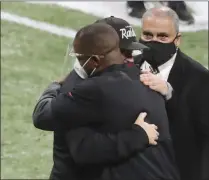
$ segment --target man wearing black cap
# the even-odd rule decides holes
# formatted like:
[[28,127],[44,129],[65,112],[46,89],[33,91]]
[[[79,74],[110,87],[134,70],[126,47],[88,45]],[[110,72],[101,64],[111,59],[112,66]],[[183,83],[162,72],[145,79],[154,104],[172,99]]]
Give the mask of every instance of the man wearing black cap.
[[[51,107],[52,113],[54,120],[72,129],[67,136],[70,144],[69,148],[74,161],[76,162],[76,175],[78,179],[105,179],[136,180],[140,179],[147,180],[164,179],[177,180],[179,179],[172,150],[172,143],[170,137],[164,99],[161,95],[151,90],[139,82],[139,69],[135,66],[128,68],[120,54],[120,50],[118,46],[118,39],[116,32],[108,25],[99,23],[83,27],[77,34],[73,43],[74,51],[81,65],[88,61],[89,65],[84,68],[88,72],[94,72],[90,77],[78,85],[70,92],[59,94],[56,98],[52,98]],[[75,128],[86,126],[93,129],[98,132],[105,133],[115,133],[132,127],[133,119],[138,113],[143,111],[148,112],[148,121],[157,124],[160,134],[157,146],[145,146],[141,150],[134,153],[131,157],[122,159],[116,162],[109,159],[108,147],[101,146],[99,150],[94,147],[95,143],[85,144],[91,140],[86,138],[86,133]],[[95,152],[99,151],[104,148],[107,152],[100,156],[104,156],[102,164],[98,159]],[[92,163],[87,166],[85,159],[92,158]],[[85,152],[84,146],[92,150]],[[92,46],[87,46],[90,40]],[[141,134],[142,137],[146,138]]]
[[[57,96],[58,92],[66,92],[72,90],[73,87],[84,79],[90,75],[84,70],[85,66],[84,64],[83,68],[77,61],[74,66],[74,70],[67,76],[61,86],[60,83],[52,83],[42,95],[37,103],[33,113],[33,122],[36,127],[43,130],[54,131],[54,142],[53,153],[54,165],[52,170],[50,179],[68,179],[73,178],[73,169],[74,165],[65,140],[65,130],[64,132],[65,127],[60,126],[60,124],[55,124],[51,115],[51,111],[50,106],[51,100],[50,98]],[[113,17],[109,17],[98,21],[95,23],[103,22],[111,25],[117,32],[120,38],[121,55],[122,55],[125,62],[133,63],[132,50],[136,50],[141,49],[146,47],[141,44],[136,42],[136,37],[134,32],[131,26],[125,21],[121,19]],[[128,156],[132,153],[140,148],[140,138],[137,138],[139,133],[137,133],[135,129],[128,131],[126,131],[116,134],[98,134],[98,136],[106,142],[106,147],[109,147],[109,150],[118,153],[118,159],[122,157]],[[95,137],[95,132],[88,128],[85,128],[87,132],[92,134],[91,137]],[[145,118],[145,115],[140,115],[139,119],[134,124],[139,125],[139,120]],[[95,139],[91,138],[92,142],[102,142],[98,140],[100,139]],[[120,144],[121,149],[117,150],[117,144]],[[120,154],[121,151],[124,154]],[[117,158],[114,156],[115,160]],[[88,64],[85,65],[88,66]]]
[[98,20],[94,23],[104,23],[108,24],[114,28],[118,34],[119,36],[120,41],[119,44],[120,49],[131,50],[135,50],[147,48],[147,47],[142,44],[140,44],[137,42],[136,35],[131,25],[126,21],[122,19],[111,16],[111,17],[99,20]]
[[[138,42],[137,41],[136,35],[133,28],[132,27],[128,22],[122,19],[112,16],[110,17],[98,20],[94,23],[103,23],[107,24],[111,26],[115,29],[118,34],[120,40],[119,45],[121,53],[124,59],[124,62],[131,66],[133,63],[134,62],[132,54],[133,50],[139,50],[147,48],[149,48]],[[84,79],[88,77],[88,76],[78,62],[77,60],[74,66],[74,69],[80,77]]]

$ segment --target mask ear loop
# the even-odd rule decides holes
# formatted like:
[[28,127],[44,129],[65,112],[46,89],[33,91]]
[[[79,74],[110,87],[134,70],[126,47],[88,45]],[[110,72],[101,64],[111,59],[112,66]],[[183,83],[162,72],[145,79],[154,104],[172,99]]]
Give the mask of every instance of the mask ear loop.
[[[90,60],[93,56],[91,56],[83,65],[82,67],[84,68],[85,66]],[[92,76],[94,72],[95,72],[97,68],[94,68],[92,72],[91,72],[89,76]]]
[[88,62],[89,62],[92,57],[93,56],[89,57],[83,65],[82,67],[83,69]]
[[[91,72],[89,76],[92,76],[96,70],[98,68],[95,67],[92,72]],[[96,56],[97,60],[99,56],[103,58],[104,58],[104,55],[94,55],[95,58]],[[92,58],[94,56],[89,57]]]
[[91,77],[93,75],[97,68],[94,68],[90,75]]

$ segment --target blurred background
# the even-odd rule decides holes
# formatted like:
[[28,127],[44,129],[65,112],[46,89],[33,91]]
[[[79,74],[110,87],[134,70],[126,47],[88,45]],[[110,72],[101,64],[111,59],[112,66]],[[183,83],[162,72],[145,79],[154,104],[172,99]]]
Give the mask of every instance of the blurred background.
[[137,35],[139,36],[141,23],[140,18],[145,9],[163,4],[171,7],[177,11],[181,20],[182,42],[180,48],[187,54],[204,65],[208,67],[208,2],[187,2],[180,5],[171,5],[165,2],[141,2],[138,4],[124,2],[110,2],[104,1],[90,2],[86,1],[56,2],[30,2],[1,2],[1,104],[1,166],[1,179],[48,179],[52,165],[52,152],[53,134],[49,132],[40,131],[33,126],[31,117],[33,109],[37,99],[41,93],[51,81],[59,79],[72,69],[73,60],[65,59],[66,47],[71,43],[76,31],[83,26],[89,24],[102,17],[106,17],[112,15],[125,19],[134,26]]

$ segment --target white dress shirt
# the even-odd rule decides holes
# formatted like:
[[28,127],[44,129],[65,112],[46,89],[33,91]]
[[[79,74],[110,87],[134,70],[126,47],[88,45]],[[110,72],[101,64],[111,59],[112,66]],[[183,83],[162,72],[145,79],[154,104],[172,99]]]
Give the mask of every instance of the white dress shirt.
[[[158,67],[159,71],[158,75],[162,77],[163,79],[163,80],[167,81],[168,79],[169,74],[174,63],[177,53],[175,53],[167,62]],[[141,68],[143,70],[149,70],[150,72],[150,65],[149,63],[145,61],[142,65]]]
[[[168,89],[168,91],[166,95],[165,96],[166,100],[168,100],[172,98],[173,90],[172,86],[167,81],[170,73],[171,69],[172,68],[176,58],[177,52],[167,61],[167,62],[158,67],[159,71],[159,73],[157,75],[161,77],[161,78],[167,82]],[[141,68],[142,70],[146,70],[151,71],[150,66],[150,64],[149,63],[145,61],[142,65]]]

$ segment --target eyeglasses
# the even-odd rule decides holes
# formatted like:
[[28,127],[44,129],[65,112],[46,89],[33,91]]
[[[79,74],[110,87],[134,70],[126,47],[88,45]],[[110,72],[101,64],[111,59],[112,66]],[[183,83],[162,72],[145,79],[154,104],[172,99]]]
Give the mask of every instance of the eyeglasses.
[[94,57],[92,56],[103,58],[106,56],[104,55],[100,55],[90,54],[92,55],[88,54],[82,54],[74,52],[73,48],[69,53],[69,56],[74,57]]
[[74,52],[74,49],[70,49],[72,50],[69,52],[69,56],[74,57],[94,57],[92,56],[99,58],[104,58],[104,57],[115,49],[117,48],[117,44],[116,46],[111,48],[102,54],[98,55],[99,54],[82,54]]

